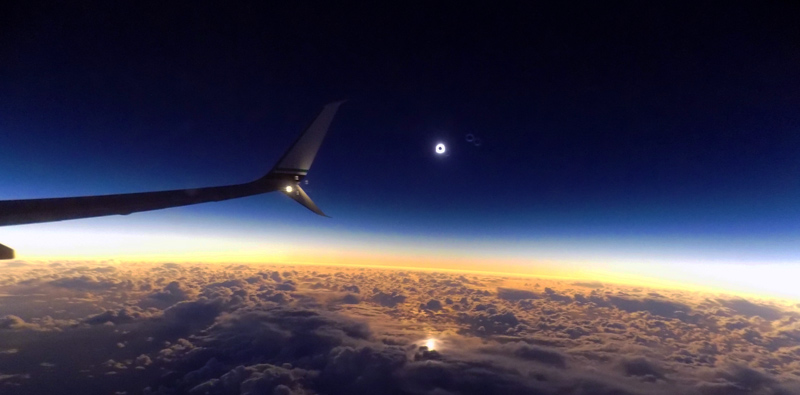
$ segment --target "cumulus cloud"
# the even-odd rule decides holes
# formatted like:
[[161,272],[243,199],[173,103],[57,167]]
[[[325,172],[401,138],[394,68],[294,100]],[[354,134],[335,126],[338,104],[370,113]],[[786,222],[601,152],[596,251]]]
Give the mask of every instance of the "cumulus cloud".
[[130,283],[123,281],[117,282],[104,279],[99,279],[94,276],[88,275],[83,275],[85,276],[60,278],[52,281],[48,284],[57,287],[79,290],[105,290],[115,288],[119,286],[126,286]]
[[394,307],[406,301],[407,297],[405,295],[394,293],[394,292],[390,294],[379,291],[372,296],[372,301],[386,307]]
[[497,290],[497,296],[501,299],[512,301],[517,301],[525,299],[536,299],[540,297],[539,295],[531,291],[527,290],[516,289],[500,287]]
[[776,320],[780,318],[784,315],[778,308],[762,304],[757,304],[744,299],[737,299],[727,300],[721,299],[717,301],[724,306],[732,310],[734,313],[748,317],[757,316],[767,320]]
[[800,387],[795,382],[785,386],[773,377],[761,371],[737,365],[713,371],[714,378],[710,381],[698,383],[698,387],[702,395],[733,395],[756,394],[764,394],[787,395],[800,393]]
[[0,318],[0,329],[23,329],[31,326],[24,321],[24,320],[17,316],[13,315],[7,315]]
[[612,295],[603,300],[595,298],[590,300],[599,302],[600,304],[609,303],[619,309],[629,312],[635,312],[644,311],[654,315],[666,317],[675,317],[682,312],[690,311],[692,309],[687,305],[673,301],[648,297],[642,298],[635,298],[623,296],[614,296]]
[[603,284],[601,282],[595,281],[591,281],[587,282],[573,282],[572,285],[588,288],[603,288]]
[[567,359],[566,355],[554,349],[531,345],[524,342],[513,342],[498,347],[490,348],[484,348],[484,352],[508,354],[527,361],[532,361],[559,368],[565,368]]
[[142,310],[141,308],[135,307],[125,307],[117,310],[107,310],[101,313],[90,316],[82,320],[82,322],[90,325],[109,324],[114,324],[116,325],[130,323],[136,320],[152,316],[153,314]]
[[158,302],[160,302],[168,306],[181,301],[187,300],[190,296],[190,291],[185,288],[179,281],[172,281],[161,290],[150,294],[148,298]]

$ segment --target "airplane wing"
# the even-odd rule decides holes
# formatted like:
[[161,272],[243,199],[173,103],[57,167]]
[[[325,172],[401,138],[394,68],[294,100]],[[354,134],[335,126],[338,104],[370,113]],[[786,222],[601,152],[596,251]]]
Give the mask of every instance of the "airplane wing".
[[[28,224],[112,215],[125,215],[137,212],[226,200],[271,192],[279,190],[318,215],[326,216],[299,186],[300,182],[306,176],[336,112],[343,101],[327,104],[311,124],[285,153],[268,174],[252,182],[234,185],[152,192],[91,196],[17,200],[0,201],[0,226]],[[0,259],[13,259],[13,250],[0,244]]]
[[112,215],[125,215],[133,213],[214,201],[224,200],[261,193],[270,192],[257,187],[252,183],[228,186],[140,193],[57,198],[0,201],[0,226],[16,225],[47,222]]

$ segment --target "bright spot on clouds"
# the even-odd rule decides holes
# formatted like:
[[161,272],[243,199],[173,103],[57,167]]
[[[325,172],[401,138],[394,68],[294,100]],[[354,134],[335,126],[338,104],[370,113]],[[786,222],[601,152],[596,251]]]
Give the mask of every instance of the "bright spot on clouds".
[[438,154],[442,154],[445,153],[446,149],[444,144],[442,143],[438,143],[435,148],[435,152]]
[[435,350],[436,343],[435,339],[431,338],[426,340],[425,345],[428,349],[428,350],[432,351]]

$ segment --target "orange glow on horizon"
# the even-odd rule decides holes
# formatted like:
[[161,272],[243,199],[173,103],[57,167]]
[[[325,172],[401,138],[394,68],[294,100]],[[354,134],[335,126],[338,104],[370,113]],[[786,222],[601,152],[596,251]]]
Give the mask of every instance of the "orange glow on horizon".
[[56,227],[46,228],[19,227],[7,229],[2,242],[15,249],[21,261],[80,261],[155,262],[197,263],[291,264],[385,268],[408,270],[427,270],[569,280],[594,281],[656,288],[789,298],[800,301],[800,291],[792,280],[800,277],[800,269],[790,265],[747,265],[731,263],[690,262],[662,263],[642,263],[604,260],[538,258],[535,249],[528,257],[499,255],[480,249],[471,250],[420,248],[413,245],[376,246],[368,243],[339,242],[335,240],[280,234],[274,237],[259,235],[212,236],[180,235],[167,231],[156,231],[145,233],[104,232],[86,228],[70,227],[68,233]]

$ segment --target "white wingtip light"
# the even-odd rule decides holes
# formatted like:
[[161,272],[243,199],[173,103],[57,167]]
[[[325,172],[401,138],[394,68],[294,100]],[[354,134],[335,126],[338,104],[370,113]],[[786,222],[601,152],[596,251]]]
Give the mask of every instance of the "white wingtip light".
[[435,152],[440,155],[445,153],[446,152],[446,148],[444,144],[442,143],[440,143],[435,146]]

